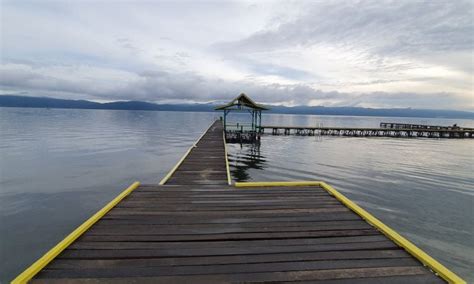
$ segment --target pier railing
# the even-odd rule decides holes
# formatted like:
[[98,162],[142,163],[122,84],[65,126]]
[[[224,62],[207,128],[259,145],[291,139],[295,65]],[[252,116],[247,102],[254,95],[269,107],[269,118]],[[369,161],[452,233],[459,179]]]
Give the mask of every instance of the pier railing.
[[252,143],[259,140],[261,132],[259,128],[254,125],[242,123],[238,123],[234,124],[226,124],[225,137],[227,143]]

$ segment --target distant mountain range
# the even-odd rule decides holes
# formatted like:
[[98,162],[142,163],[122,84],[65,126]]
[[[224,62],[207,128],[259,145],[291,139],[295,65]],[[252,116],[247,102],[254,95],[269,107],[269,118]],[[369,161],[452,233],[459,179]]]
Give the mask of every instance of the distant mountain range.
[[[216,105],[212,104],[157,104],[138,101],[120,101],[108,103],[100,103],[83,100],[68,100],[43,97],[34,97],[7,95],[0,95],[0,107],[44,108],[83,109],[131,110],[162,111],[181,111],[204,112],[213,112]],[[375,108],[347,107],[300,106],[293,107],[277,106],[270,106],[271,110],[268,113],[295,114],[332,115],[359,116],[377,116],[400,117],[439,118],[449,118],[474,119],[474,112],[449,110],[418,109],[404,108],[383,109]]]

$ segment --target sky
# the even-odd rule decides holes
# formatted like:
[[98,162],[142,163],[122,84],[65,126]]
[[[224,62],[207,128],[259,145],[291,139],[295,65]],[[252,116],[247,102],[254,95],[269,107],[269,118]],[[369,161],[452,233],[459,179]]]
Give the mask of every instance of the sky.
[[104,102],[123,100],[136,100],[160,103],[226,102],[243,92],[258,102],[291,106],[299,105],[348,106],[380,108],[416,108],[474,110],[474,0],[328,1],[144,1],[110,0],[42,1],[0,0],[1,17],[0,94],[9,94],[70,99],[82,99]]

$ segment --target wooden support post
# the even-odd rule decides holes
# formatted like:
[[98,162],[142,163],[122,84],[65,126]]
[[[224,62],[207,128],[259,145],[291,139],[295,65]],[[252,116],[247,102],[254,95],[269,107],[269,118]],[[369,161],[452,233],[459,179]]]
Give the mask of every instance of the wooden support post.
[[223,119],[224,127],[224,132],[226,132],[226,119],[228,112],[227,110],[224,110],[224,121]]

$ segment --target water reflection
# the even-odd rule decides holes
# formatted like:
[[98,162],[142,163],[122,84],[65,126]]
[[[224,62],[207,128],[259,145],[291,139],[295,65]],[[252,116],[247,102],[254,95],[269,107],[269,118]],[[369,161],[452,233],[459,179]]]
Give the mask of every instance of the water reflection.
[[229,162],[232,166],[231,169],[231,173],[235,181],[242,182],[250,180],[251,178],[248,172],[249,169],[260,170],[264,170],[266,162],[265,156],[261,155],[260,146],[260,141],[257,141],[253,143],[249,143],[227,144],[230,149]]

